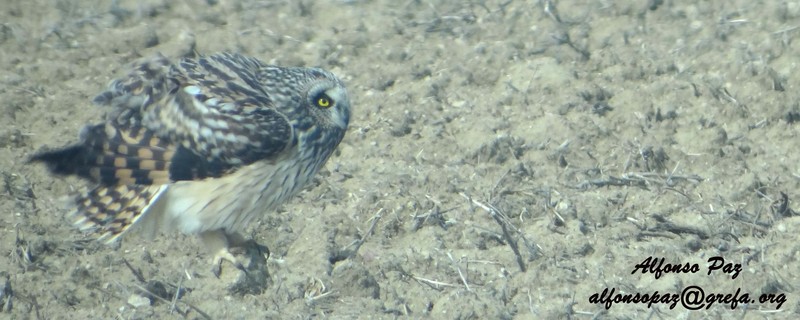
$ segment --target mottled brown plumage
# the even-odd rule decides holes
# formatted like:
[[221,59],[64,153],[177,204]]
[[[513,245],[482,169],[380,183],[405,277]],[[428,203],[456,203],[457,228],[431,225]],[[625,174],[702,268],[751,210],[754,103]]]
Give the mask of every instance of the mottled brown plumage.
[[113,241],[136,225],[151,235],[161,231],[178,230],[188,234],[198,234],[206,245],[216,253],[215,264],[222,259],[235,261],[228,251],[228,240],[254,218],[267,213],[300,190],[327,160],[343,137],[349,122],[350,102],[343,83],[331,73],[317,68],[289,68],[267,65],[256,59],[236,54],[222,53],[171,63],[166,57],[158,56],[135,64],[127,75],[114,81],[94,99],[95,103],[109,108],[105,122],[87,126],[81,131],[78,144],[34,155],[31,160],[45,162],[53,173],[64,175],[76,175],[95,183],[93,188],[75,198],[75,205],[70,214],[83,229],[95,233],[98,238]]

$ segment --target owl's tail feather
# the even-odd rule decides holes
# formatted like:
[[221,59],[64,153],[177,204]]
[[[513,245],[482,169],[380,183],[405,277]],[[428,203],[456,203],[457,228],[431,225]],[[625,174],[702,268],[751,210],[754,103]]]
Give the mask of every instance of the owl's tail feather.
[[101,185],[79,195],[75,199],[73,207],[68,215],[81,230],[90,233],[102,241],[109,243],[116,241],[119,237],[136,226],[138,221],[152,212],[161,210],[159,202],[159,198],[164,194],[168,186],[164,185],[157,186],[149,185],[125,185],[105,186]]

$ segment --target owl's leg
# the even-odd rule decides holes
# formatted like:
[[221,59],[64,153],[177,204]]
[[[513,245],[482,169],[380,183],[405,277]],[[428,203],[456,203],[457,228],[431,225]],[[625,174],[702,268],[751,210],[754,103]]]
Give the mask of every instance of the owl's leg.
[[209,230],[199,234],[200,239],[203,244],[214,256],[212,262],[212,271],[216,277],[219,277],[221,273],[221,265],[223,260],[232,263],[236,268],[245,271],[243,264],[237,259],[233,255],[229,250],[231,246],[240,245],[241,237],[242,236],[234,235],[230,237],[222,230]]

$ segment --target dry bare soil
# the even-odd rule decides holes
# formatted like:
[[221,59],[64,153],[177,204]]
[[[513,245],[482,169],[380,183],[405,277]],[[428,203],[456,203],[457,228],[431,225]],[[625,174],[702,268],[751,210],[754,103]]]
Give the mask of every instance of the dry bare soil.
[[[800,153],[798,149],[800,82],[800,1],[567,1],[396,1],[382,0],[268,1],[240,0],[131,1],[5,0],[0,5],[0,241],[0,317],[14,319],[256,319],[260,318],[617,319],[800,319]],[[148,242],[131,235],[116,247],[97,243],[71,226],[58,199],[87,185],[82,180],[50,176],[43,167],[24,162],[36,150],[75,142],[81,126],[100,121],[106,111],[91,104],[91,98],[133,61],[160,53],[173,58],[220,51],[237,51],[275,64],[325,67],[345,79],[353,101],[353,119],[345,140],[311,187],[276,212],[267,212],[246,234],[271,250],[268,260],[259,262],[255,253],[247,274],[226,265],[219,280],[210,273],[210,257],[193,237],[168,233]],[[680,265],[683,272],[658,275],[635,268],[649,257]],[[627,297],[659,294],[656,303],[608,303],[597,295],[606,289]],[[705,305],[684,305],[671,297],[695,287],[706,293]]]

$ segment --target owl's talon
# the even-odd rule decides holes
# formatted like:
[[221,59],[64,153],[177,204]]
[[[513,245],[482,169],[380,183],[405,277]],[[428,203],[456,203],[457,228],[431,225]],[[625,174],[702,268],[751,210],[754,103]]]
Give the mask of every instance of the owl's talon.
[[221,274],[221,266],[223,261],[227,261],[234,265],[238,269],[242,271],[246,271],[244,265],[237,259],[230,252],[226,247],[217,252],[214,257],[212,263],[212,272],[218,279]]

